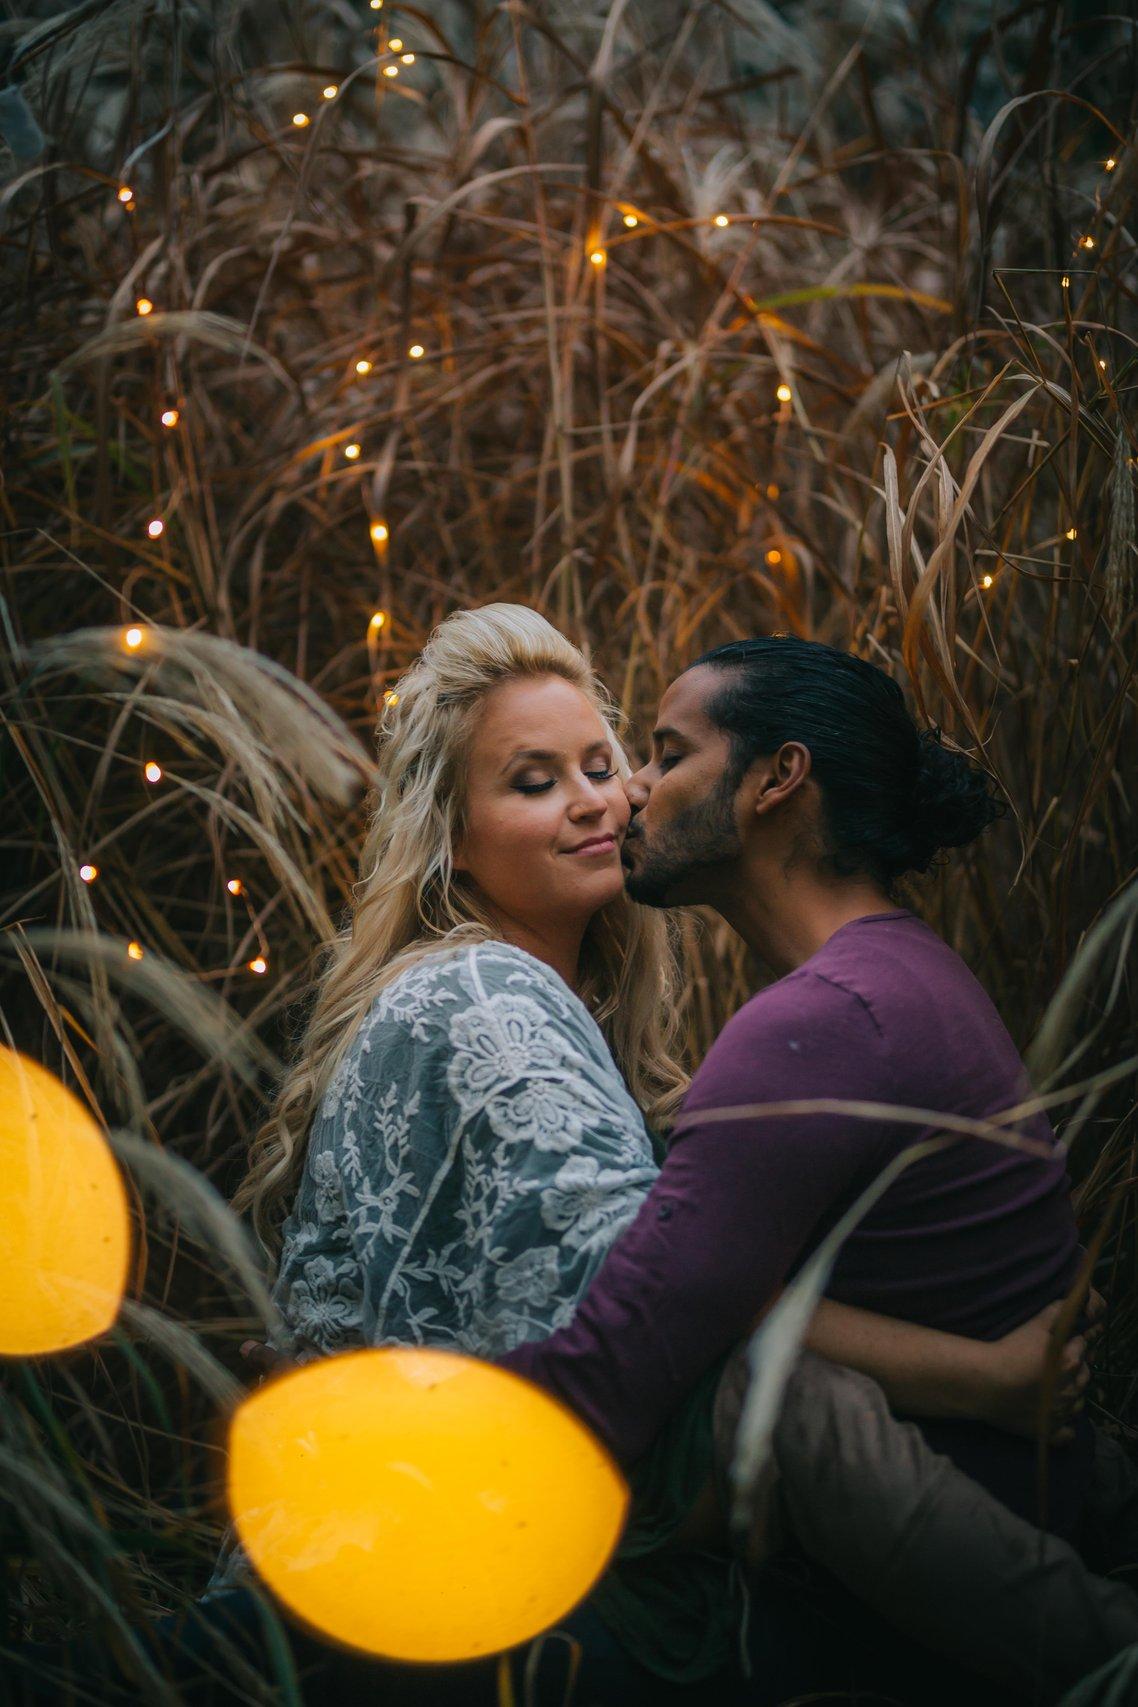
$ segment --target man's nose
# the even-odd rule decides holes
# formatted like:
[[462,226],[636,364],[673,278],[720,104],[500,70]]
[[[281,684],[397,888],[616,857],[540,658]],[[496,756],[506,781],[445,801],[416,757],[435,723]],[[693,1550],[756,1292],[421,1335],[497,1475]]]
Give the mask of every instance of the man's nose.
[[648,803],[651,790],[646,777],[650,766],[646,765],[627,778],[624,784],[624,790],[634,813],[641,811]]

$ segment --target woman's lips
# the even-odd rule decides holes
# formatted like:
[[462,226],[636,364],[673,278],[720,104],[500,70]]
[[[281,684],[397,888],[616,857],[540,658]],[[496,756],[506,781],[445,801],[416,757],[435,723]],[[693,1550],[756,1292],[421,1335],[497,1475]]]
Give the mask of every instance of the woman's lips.
[[579,845],[575,848],[566,850],[569,855],[584,857],[609,854],[616,849],[616,837],[610,834],[601,837],[593,838]]

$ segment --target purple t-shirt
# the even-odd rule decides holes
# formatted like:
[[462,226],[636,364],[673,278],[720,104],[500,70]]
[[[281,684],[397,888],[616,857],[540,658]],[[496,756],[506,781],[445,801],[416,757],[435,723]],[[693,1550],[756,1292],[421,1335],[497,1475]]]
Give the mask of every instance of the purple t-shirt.
[[[748,1330],[830,1226],[897,1152],[938,1129],[841,1115],[798,1114],[686,1126],[692,1111],[813,1098],[875,1101],[983,1119],[1016,1105],[1030,1093],[1023,1064],[991,1001],[960,958],[912,912],[898,911],[858,919],[840,928],[810,960],[751,999],[727,1024],[692,1081],[661,1173],[632,1224],[615,1243],[568,1327],[498,1360],[563,1397],[627,1466],[639,1458],[700,1375]],[[1049,1147],[1045,1159],[966,1137],[908,1166],[845,1242],[827,1291],[835,1300],[985,1341],[999,1337],[1063,1294],[1074,1278],[1079,1252],[1064,1163],[1045,1115],[1018,1128]],[[930,1440],[1026,1516],[1034,1512],[1035,1447],[980,1423],[923,1423]],[[1075,1516],[1085,1454],[1069,1450],[1051,1453],[1051,1525],[1066,1530]]]

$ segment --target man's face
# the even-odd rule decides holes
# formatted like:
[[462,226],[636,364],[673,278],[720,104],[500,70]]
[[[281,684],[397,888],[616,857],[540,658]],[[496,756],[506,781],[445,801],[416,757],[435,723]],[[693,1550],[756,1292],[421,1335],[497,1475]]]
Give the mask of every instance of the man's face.
[[626,790],[634,812],[622,849],[626,890],[633,900],[652,906],[698,904],[713,897],[723,872],[739,855],[741,844],[735,809],[736,790],[729,785],[730,738],[710,722],[704,707],[725,684],[723,673],[703,665],[685,672],[667,690],[660,705],[649,761],[626,782]]

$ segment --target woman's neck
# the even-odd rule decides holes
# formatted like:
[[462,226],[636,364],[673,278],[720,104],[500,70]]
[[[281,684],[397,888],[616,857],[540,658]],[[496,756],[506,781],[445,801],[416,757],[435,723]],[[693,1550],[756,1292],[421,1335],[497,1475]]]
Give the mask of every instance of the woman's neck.
[[587,923],[559,922],[539,927],[496,910],[495,921],[502,939],[522,949],[548,965],[559,974],[570,988],[576,991],[578,986],[580,953]]

